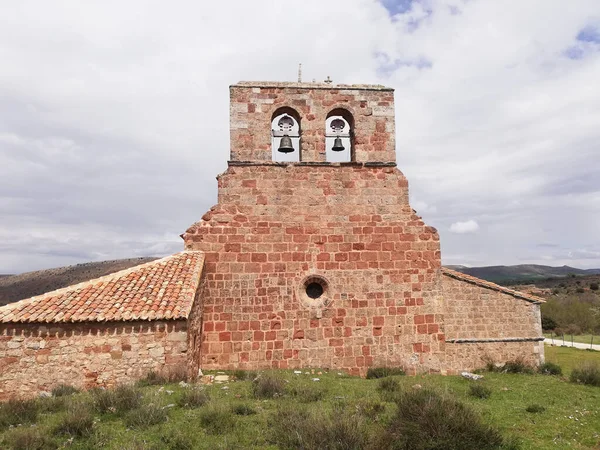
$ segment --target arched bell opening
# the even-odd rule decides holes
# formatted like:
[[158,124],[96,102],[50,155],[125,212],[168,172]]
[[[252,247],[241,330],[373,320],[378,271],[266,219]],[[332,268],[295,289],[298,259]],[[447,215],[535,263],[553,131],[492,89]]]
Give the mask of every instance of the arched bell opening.
[[326,152],[326,158],[327,162],[348,162],[354,160],[354,120],[352,115],[348,110],[341,108],[336,108],[327,114],[325,136]]
[[301,160],[300,149],[300,138],[301,134],[300,121],[300,116],[294,109],[287,107],[278,108],[272,115],[271,126],[272,161],[289,162],[296,162]]

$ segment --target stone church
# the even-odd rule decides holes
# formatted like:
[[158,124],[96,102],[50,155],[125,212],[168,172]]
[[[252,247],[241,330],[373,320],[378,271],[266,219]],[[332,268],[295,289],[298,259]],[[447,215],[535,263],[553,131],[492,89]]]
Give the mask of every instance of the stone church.
[[202,369],[257,369],[315,367],[363,375],[369,367],[403,367],[409,374],[430,373],[452,374],[481,367],[488,358],[497,362],[520,357],[535,365],[543,361],[544,348],[540,319],[541,299],[443,268],[437,229],[426,225],[409,204],[408,181],[396,165],[393,89],[377,85],[335,85],[328,83],[241,82],[230,87],[230,157],[227,170],[218,176],[218,202],[183,234],[184,250],[177,254],[90,281],[0,307],[0,398],[31,395],[64,382],[82,387],[105,386],[132,381],[150,372],[184,367],[192,378]]

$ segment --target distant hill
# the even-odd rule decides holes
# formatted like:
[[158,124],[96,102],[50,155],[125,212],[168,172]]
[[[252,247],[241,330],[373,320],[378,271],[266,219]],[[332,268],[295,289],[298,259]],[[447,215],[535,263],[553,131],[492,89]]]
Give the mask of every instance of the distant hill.
[[136,258],[87,263],[64,267],[30,272],[17,275],[0,275],[0,306],[16,301],[38,295],[67,286],[103,276],[157,259],[156,257],[143,257]]
[[489,281],[501,284],[512,284],[520,282],[533,282],[537,280],[542,280],[550,278],[564,278],[572,275],[581,276],[595,275],[600,274],[600,269],[579,269],[568,266],[556,267],[531,264],[527,265],[499,266],[474,267],[470,267],[455,265],[449,265],[445,267]]

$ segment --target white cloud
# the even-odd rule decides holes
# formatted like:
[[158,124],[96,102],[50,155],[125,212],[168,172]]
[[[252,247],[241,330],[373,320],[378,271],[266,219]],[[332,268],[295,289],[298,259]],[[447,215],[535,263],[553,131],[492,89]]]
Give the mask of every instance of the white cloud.
[[[295,80],[298,62],[302,62],[305,80],[331,78],[338,83],[382,83],[396,88],[397,150],[399,168],[408,176],[414,206],[441,234],[443,260],[472,265],[543,261],[539,243],[558,243],[564,251],[600,248],[596,224],[600,222],[600,166],[596,164],[600,139],[600,44],[579,38],[581,30],[598,30],[600,11],[597,0],[583,0],[567,7],[559,0],[532,0],[525,2],[434,0],[416,2],[384,0],[394,16],[374,0],[349,0],[334,14],[327,14],[320,0],[299,1],[291,11],[286,4],[267,1],[177,2],[116,1],[92,2],[57,1],[48,3],[25,0],[0,6],[0,212],[0,273],[145,252],[167,253],[182,247],[176,237],[217,201],[215,176],[225,168],[229,149],[228,85],[241,80]],[[466,216],[486,225],[475,234],[461,235],[447,231]],[[600,258],[575,252],[571,265],[600,266]]]
[[413,199],[411,199],[411,206],[420,214],[434,214],[437,212],[437,208],[435,205],[431,205],[425,202],[419,200]]
[[479,230],[479,226],[477,222],[473,220],[469,220],[464,222],[456,222],[451,224],[450,229],[449,227],[450,232],[459,234],[472,233]]

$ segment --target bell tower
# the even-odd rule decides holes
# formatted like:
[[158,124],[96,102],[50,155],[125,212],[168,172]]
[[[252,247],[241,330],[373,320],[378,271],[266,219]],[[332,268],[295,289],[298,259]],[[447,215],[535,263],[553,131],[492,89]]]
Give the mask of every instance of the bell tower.
[[230,114],[231,160],[242,162],[274,161],[279,162],[395,162],[395,143],[394,104],[393,89],[378,85],[333,85],[325,83],[241,82],[230,87]]
[[326,367],[363,375],[370,366],[403,366],[409,373],[440,370],[444,356],[444,340],[441,302],[439,238],[436,229],[426,226],[408,204],[408,181],[396,167],[393,89],[375,85],[334,85],[324,83],[240,82],[230,87],[230,158],[227,171],[218,176],[218,203],[183,234],[186,249],[205,252],[204,290],[195,304],[195,324],[190,331],[194,344],[193,357],[206,369]]

